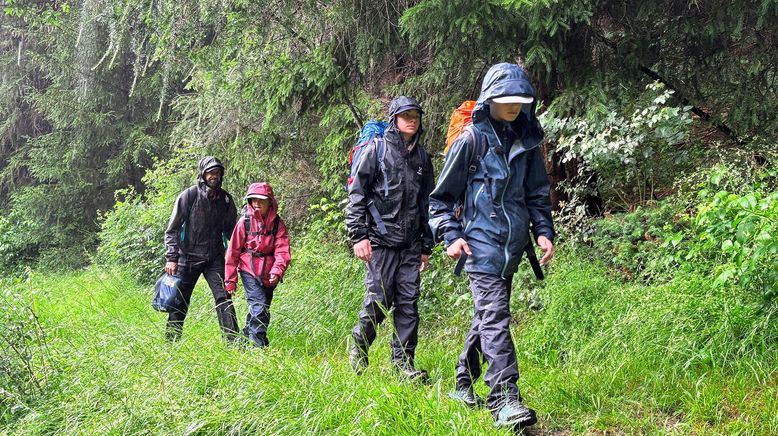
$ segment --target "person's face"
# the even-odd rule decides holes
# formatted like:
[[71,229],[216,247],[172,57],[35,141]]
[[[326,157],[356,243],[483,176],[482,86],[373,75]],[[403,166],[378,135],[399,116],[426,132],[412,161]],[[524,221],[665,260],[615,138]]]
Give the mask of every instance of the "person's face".
[[222,170],[218,168],[213,169],[209,170],[204,173],[204,179],[207,185],[212,188],[216,188],[220,184],[222,176]]
[[401,113],[396,116],[396,121],[397,127],[401,134],[407,139],[409,139],[418,132],[421,120],[421,113],[417,110],[409,110]]
[[264,199],[252,198],[249,200],[251,205],[254,209],[259,209],[262,216],[266,216],[269,211],[271,204],[270,199]]
[[490,102],[489,104],[491,117],[496,120],[510,123],[514,121],[520,114],[522,107],[522,103],[500,103]]

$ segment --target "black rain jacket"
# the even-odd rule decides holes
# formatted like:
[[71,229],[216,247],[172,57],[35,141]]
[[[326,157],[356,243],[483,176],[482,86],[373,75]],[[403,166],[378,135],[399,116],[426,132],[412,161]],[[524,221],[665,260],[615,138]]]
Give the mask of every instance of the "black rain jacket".
[[211,156],[207,156],[199,161],[199,172],[197,183],[180,193],[176,199],[165,235],[166,261],[177,261],[181,258],[193,261],[211,261],[225,255],[225,242],[229,238],[237,220],[237,210],[231,195],[220,187],[212,189],[205,184],[204,175],[206,171],[216,168],[221,168],[224,175],[224,167],[219,160]]
[[[397,128],[395,120],[397,114],[412,109],[422,111],[417,100],[402,96],[394,99],[389,107],[389,125],[384,135],[386,150],[384,162],[387,169],[385,174],[378,167],[377,147],[375,141],[368,145],[363,158],[359,164],[356,175],[348,190],[348,205],[346,209],[346,222],[351,242],[356,243],[368,238],[373,246],[381,246],[393,248],[404,248],[420,242],[422,254],[430,254],[433,246],[432,234],[428,224],[428,207],[429,195],[434,186],[434,172],[431,161],[419,140],[423,132],[421,123],[418,131],[411,141],[413,145],[410,151]],[[368,209],[370,202],[374,204],[387,230],[386,234],[382,234]],[[385,196],[384,187],[384,179],[389,191]]]

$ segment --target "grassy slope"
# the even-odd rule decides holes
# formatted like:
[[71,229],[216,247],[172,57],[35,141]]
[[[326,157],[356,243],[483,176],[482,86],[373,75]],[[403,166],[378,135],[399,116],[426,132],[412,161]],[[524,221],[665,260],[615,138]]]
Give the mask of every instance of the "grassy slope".
[[[150,309],[148,290],[132,285],[123,275],[98,271],[34,278],[33,295],[42,321],[50,333],[51,362],[61,370],[51,378],[49,390],[30,413],[16,415],[5,430],[11,433],[199,433],[294,434],[301,433],[394,434],[509,434],[495,430],[488,412],[466,410],[446,398],[453,379],[453,366],[469,321],[469,301],[446,295],[464,290],[464,283],[453,283],[449,274],[429,274],[426,281],[418,365],[429,370],[434,384],[428,387],[398,381],[389,367],[390,328],[383,328],[371,352],[371,365],[364,377],[353,376],[347,361],[348,337],[361,301],[362,267],[340,249],[325,247],[295,251],[296,263],[273,301],[269,350],[243,349],[227,346],[220,340],[209,290],[201,284],[196,290],[183,341],[169,346],[162,339],[164,316]],[[749,298],[733,289],[711,290],[705,278],[688,274],[654,288],[609,279],[604,270],[569,253],[557,259],[545,287],[537,291],[546,308],[538,313],[530,311],[517,295],[514,299],[514,333],[522,376],[519,384],[528,403],[538,410],[542,421],[536,433],[604,430],[631,433],[778,433],[778,382],[775,323],[755,315]],[[239,317],[246,312],[242,296],[236,300]],[[479,381],[478,391],[485,395],[486,387]]]

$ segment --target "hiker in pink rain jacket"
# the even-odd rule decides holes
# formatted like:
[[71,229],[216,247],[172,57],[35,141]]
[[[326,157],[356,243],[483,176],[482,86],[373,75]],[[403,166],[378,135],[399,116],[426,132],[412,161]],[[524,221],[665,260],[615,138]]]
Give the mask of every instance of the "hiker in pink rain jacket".
[[269,345],[267,330],[270,319],[269,310],[275,288],[281,280],[291,260],[289,238],[286,226],[278,214],[278,207],[270,183],[251,183],[244,198],[247,203],[234,229],[226,255],[225,272],[225,290],[233,294],[237,287],[237,276],[239,272],[245,291],[249,309],[243,334],[249,338],[256,346],[263,347]]

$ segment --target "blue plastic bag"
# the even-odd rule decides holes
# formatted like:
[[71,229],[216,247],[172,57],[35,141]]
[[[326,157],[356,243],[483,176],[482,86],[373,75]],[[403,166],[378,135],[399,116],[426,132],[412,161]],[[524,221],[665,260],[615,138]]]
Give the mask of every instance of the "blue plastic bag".
[[158,279],[155,285],[155,292],[152,301],[152,306],[155,310],[163,312],[173,312],[182,311],[185,304],[183,297],[180,290],[181,279],[176,276],[172,276],[165,272]]

